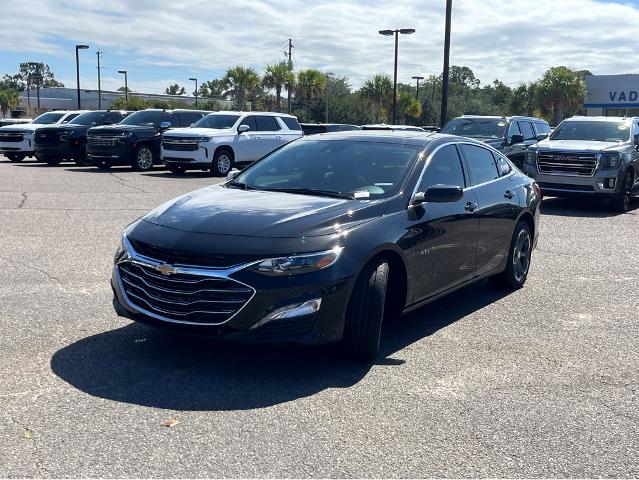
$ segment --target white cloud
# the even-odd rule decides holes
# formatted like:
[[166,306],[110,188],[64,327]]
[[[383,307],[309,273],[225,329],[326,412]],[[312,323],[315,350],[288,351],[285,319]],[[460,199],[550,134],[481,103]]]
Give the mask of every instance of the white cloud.
[[[270,1],[236,0],[232,3],[206,0],[177,1],[161,0],[112,1],[68,0],[59,3],[42,0],[3,0],[0,21],[0,51],[34,51],[63,56],[62,42],[84,42],[99,46],[109,54],[124,57],[130,71],[137,73],[137,87],[155,85],[155,90],[166,85],[168,76],[182,78],[184,72],[192,72],[204,79],[235,64],[252,64],[257,68],[282,59],[287,38],[293,38],[296,67],[314,67],[350,77],[355,87],[374,73],[392,73],[393,39],[376,34],[382,28],[413,27],[418,31],[413,35],[400,37],[400,81],[409,81],[412,75],[440,73],[442,61],[444,0],[303,1],[293,0]],[[639,23],[639,10],[634,6],[588,0],[540,0],[534,1],[456,0],[454,4],[451,64],[470,66],[485,84],[497,78],[511,84],[538,78],[547,68],[562,64],[599,73],[625,73],[637,71],[632,33]],[[143,77],[148,64],[164,68],[169,73],[160,78]],[[121,79],[106,79],[108,89],[120,85]]]

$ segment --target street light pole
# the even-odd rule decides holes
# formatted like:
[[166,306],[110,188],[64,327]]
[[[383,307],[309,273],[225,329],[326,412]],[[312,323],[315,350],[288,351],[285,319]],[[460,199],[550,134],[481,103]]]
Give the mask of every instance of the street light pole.
[[96,53],[97,57],[97,71],[98,93],[98,110],[101,110],[101,69],[100,60],[102,53],[99,49]]
[[29,74],[29,78],[35,78],[36,82],[37,104],[37,109],[39,113],[40,107],[40,86],[42,82],[42,78],[41,69],[39,68],[41,64],[38,62],[28,62],[28,66],[35,68],[35,74],[33,75]]
[[79,61],[79,50],[83,49],[87,49],[90,47],[87,45],[75,45],[76,65],[77,92],[77,109],[80,110],[81,108],[81,101],[80,84]]
[[195,105],[197,108],[198,104],[198,82],[197,78],[189,78],[190,81],[194,81],[195,83]]
[[445,126],[447,115],[447,105],[449,81],[449,68],[450,46],[451,24],[452,0],[446,0],[446,11],[445,34],[444,56],[444,60],[442,80],[442,101],[441,106],[440,127]]
[[425,78],[422,76],[412,76],[412,78],[416,80],[416,99],[419,100],[419,84],[420,80],[422,80]]
[[126,106],[128,109],[128,74],[127,70],[120,70],[117,72],[124,75],[125,83],[125,100]]
[[390,36],[395,35],[395,45],[394,68],[393,98],[392,117],[392,124],[395,125],[396,121],[397,92],[397,81],[398,59],[398,38],[399,34],[411,34],[415,32],[415,29],[409,28],[404,29],[386,30],[380,30],[379,33],[384,36]]

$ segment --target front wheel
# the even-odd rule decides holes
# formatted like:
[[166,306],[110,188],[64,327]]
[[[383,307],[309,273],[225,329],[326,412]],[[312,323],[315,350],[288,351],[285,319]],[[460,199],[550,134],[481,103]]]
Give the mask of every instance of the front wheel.
[[389,267],[388,263],[381,259],[366,266],[360,275],[353,290],[346,313],[344,332],[342,342],[345,352],[356,360],[369,362],[375,359],[379,351],[381,331],[384,313]]
[[231,170],[233,166],[233,158],[231,153],[227,150],[220,150],[215,153],[211,168],[211,174],[214,176],[223,177],[227,175]]
[[25,159],[26,155],[24,154],[11,153],[7,153],[6,155],[8,159],[12,162],[16,163],[21,162]]
[[616,210],[621,213],[626,213],[630,208],[631,196],[631,192],[633,185],[633,175],[629,170],[625,175],[622,181],[620,191],[617,197],[613,201],[613,205]]
[[530,266],[533,241],[530,227],[526,222],[520,221],[516,226],[513,233],[510,245],[506,269],[502,273],[490,278],[491,280],[499,286],[509,288],[514,290],[523,287],[526,281]]
[[153,166],[154,162],[154,155],[153,151],[150,146],[146,145],[142,145],[137,148],[135,152],[135,156],[133,164],[134,169],[138,171],[146,171],[150,170]]

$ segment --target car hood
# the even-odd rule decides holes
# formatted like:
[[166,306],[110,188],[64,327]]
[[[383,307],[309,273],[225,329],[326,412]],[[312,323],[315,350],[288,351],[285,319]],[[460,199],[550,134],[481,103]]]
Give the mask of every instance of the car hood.
[[385,201],[363,201],[274,192],[234,189],[216,185],[189,193],[161,205],[142,218],[146,221],[161,226],[195,233],[282,238],[296,238],[335,234],[382,215],[385,209]]
[[578,151],[582,152],[586,151],[599,152],[605,150],[615,150],[626,146],[617,142],[589,141],[581,140],[583,141],[573,140],[553,140],[545,139],[545,140],[538,142],[536,148],[540,150]]
[[0,132],[5,133],[31,133],[40,128],[43,128],[49,126],[59,126],[59,124],[53,124],[49,125],[43,124],[25,124],[20,126],[16,125],[12,125],[0,127]]
[[87,125],[71,124],[54,124],[50,125],[46,125],[39,128],[36,130],[54,131],[69,130],[78,131],[82,131],[86,130],[91,127]]
[[116,124],[114,125],[98,126],[90,128],[90,133],[95,134],[99,134],[112,135],[120,133],[139,132],[156,132],[157,130],[154,126],[144,125],[124,125]]
[[199,128],[187,127],[189,128],[183,128],[171,129],[170,132],[167,132],[166,136],[177,137],[207,136],[226,135],[234,131],[232,128],[228,129]]

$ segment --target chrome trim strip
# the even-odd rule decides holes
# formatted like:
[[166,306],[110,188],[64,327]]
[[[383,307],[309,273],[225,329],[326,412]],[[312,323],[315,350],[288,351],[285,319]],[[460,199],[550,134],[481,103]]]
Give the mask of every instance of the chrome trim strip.
[[165,263],[152,258],[140,255],[135,251],[125,235],[123,235],[123,242],[127,255],[114,265],[113,275],[118,285],[119,290],[128,307],[136,313],[140,313],[155,319],[171,323],[207,326],[218,326],[227,323],[237,316],[252,300],[256,294],[256,290],[249,285],[229,277],[233,274],[247,267],[260,262],[261,260],[240,265],[235,266],[227,269],[216,269],[193,267],[176,267],[176,273],[185,274],[210,278],[216,278],[230,280],[246,287],[252,291],[251,297],[245,302],[243,306],[227,319],[221,322],[195,322],[168,318],[150,311],[137,305],[131,301],[125,289],[120,275],[118,266],[122,263],[132,263],[148,267],[149,268],[154,268]]

